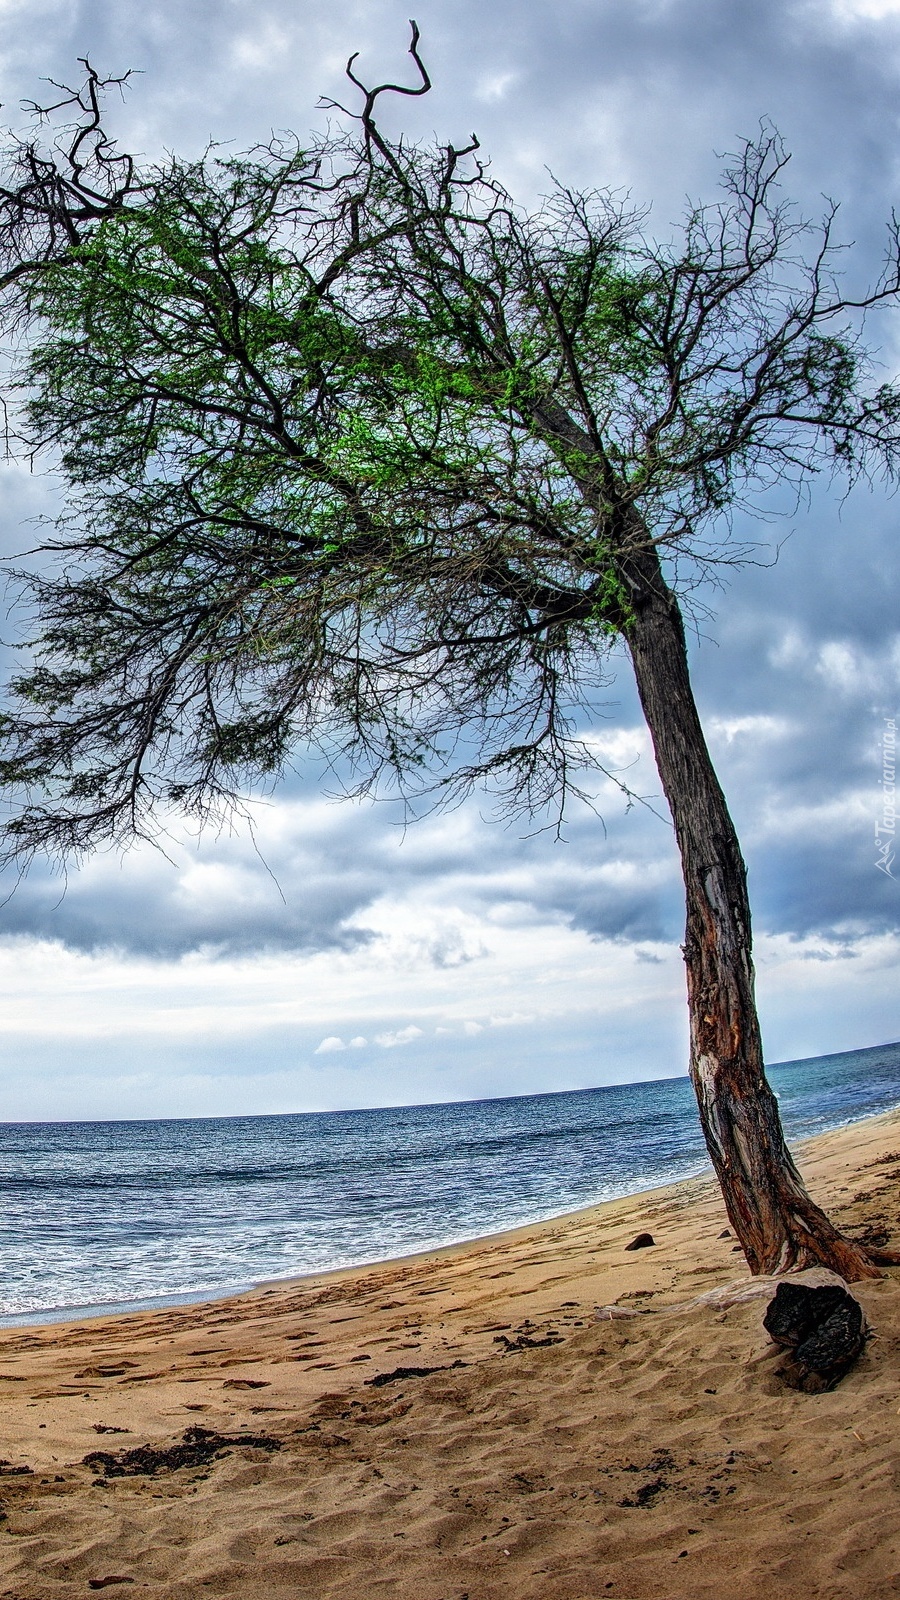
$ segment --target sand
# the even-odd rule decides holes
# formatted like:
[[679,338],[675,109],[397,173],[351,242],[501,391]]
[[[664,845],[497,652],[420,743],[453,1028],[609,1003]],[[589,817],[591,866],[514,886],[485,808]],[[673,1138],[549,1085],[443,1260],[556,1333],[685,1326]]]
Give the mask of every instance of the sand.
[[[711,1179],[695,1180],[427,1256],[261,1288],[227,1301],[1,1333],[0,1595],[6,1600],[65,1600],[103,1589],[122,1596],[431,1600],[788,1600],[899,1596],[900,1270],[855,1288],[876,1333],[854,1371],[831,1393],[810,1396],[786,1389],[774,1374],[779,1361],[762,1328],[765,1299],[733,1306],[685,1304],[714,1286],[748,1278]],[[892,1113],[810,1141],[798,1154],[812,1190],[855,1236],[900,1245],[900,1114]],[[162,1454],[155,1471],[111,1478],[92,1452],[173,1447],[191,1427],[257,1440],[181,1467]],[[613,1303],[641,1314],[599,1321],[595,1307]],[[623,1247],[642,1229],[653,1233],[654,1247],[631,1253]]]

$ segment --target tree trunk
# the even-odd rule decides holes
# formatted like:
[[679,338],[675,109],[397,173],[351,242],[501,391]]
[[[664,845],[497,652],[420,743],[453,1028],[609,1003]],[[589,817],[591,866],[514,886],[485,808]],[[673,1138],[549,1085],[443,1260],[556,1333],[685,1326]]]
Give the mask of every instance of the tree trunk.
[[634,613],[625,631],[644,713],[651,733],[661,782],[671,811],[683,867],[687,908],[685,950],[690,1021],[690,1070],[707,1147],[724,1196],[728,1216],[753,1273],[779,1273],[821,1263],[851,1280],[880,1275],[863,1250],[840,1234],[808,1194],[786,1146],[775,1096],[766,1080],[755,1000],[746,870],[734,827],[705,742],[690,682],[682,617],[675,597],[665,583],[656,552],[651,547],[624,559],[621,570]]

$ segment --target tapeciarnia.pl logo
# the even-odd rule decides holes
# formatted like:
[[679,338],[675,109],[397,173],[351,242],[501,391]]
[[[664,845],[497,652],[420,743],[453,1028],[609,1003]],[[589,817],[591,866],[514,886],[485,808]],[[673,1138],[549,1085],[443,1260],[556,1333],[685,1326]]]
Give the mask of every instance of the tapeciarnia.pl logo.
[[876,824],[875,833],[876,855],[875,867],[890,877],[894,877],[892,869],[895,858],[896,808],[896,718],[885,718],[881,746],[881,783],[882,797],[881,820]]

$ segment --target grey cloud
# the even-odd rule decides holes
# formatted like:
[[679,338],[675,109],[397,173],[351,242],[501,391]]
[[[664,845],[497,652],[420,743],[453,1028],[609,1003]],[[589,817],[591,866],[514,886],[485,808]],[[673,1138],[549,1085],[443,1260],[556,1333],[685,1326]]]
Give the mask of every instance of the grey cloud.
[[[827,4],[780,0],[560,1],[498,0],[488,8],[468,0],[421,0],[418,17],[435,88],[425,101],[400,103],[387,113],[421,136],[464,136],[473,126],[504,169],[539,175],[547,164],[570,181],[634,185],[637,198],[655,199],[670,208],[686,188],[706,187],[716,168],[715,153],[767,115],[780,124],[797,152],[798,181],[815,195],[833,183],[865,220],[895,162],[897,22],[841,24]],[[118,120],[148,151],[201,146],[208,137],[250,143],[275,126],[304,131],[324,119],[316,98],[344,95],[343,62],[356,49],[365,76],[397,75],[408,40],[407,7],[396,0],[308,0],[300,7],[282,0],[246,7],[229,0],[194,3],[83,0],[81,5],[48,4],[6,24],[8,55],[2,79],[6,106],[34,93],[38,77],[69,73],[85,50],[110,71],[132,66],[141,71]]]
[[202,949],[214,955],[231,956],[276,949],[309,952],[332,948],[350,948],[368,936],[347,928],[345,921],[367,898],[358,874],[306,875],[294,903],[283,904],[274,892],[267,896],[264,881],[240,884],[235,873],[229,873],[231,890],[227,906],[197,898],[188,901],[176,888],[164,867],[141,881],[124,862],[117,883],[107,878],[95,888],[83,875],[73,874],[67,887],[35,868],[31,880],[18,888],[5,905],[1,919],[6,936],[35,936],[56,939],[73,948],[93,951],[112,949],[134,955],[167,959]]
[[[169,959],[199,948],[223,957],[267,949],[303,952],[351,947],[372,936],[358,924],[379,897],[412,897],[425,888],[430,906],[485,912],[506,906],[511,921],[566,920],[595,936],[647,940],[664,938],[674,925],[665,902],[678,903],[677,874],[667,831],[654,819],[637,821],[610,813],[606,838],[593,814],[573,816],[566,842],[522,837],[517,829],[481,824],[477,801],[471,802],[471,827],[449,833],[433,820],[413,824],[404,843],[381,807],[347,805],[315,810],[314,821],[303,807],[285,817],[276,803],[272,815],[282,818],[276,837],[263,837],[258,855],[248,836],[205,837],[194,850],[170,844],[168,860],[144,848],[122,857],[100,856],[63,880],[39,863],[9,896],[0,923],[5,936],[45,936],[86,951],[115,948],[131,954]],[[462,966],[479,955],[449,918],[446,928],[424,934],[419,953],[437,967]],[[661,875],[653,856],[655,830],[671,856]]]
[[885,715],[900,708],[900,626],[896,606],[895,506],[862,497],[846,505],[842,524],[828,527],[828,507],[816,505],[772,572],[744,574],[723,602],[711,630],[717,640],[695,648],[695,674],[699,697],[711,729],[717,718],[770,717],[780,730],[772,739],[751,730],[729,742],[713,739],[717,762],[747,854],[757,927],[773,931],[828,934],[843,928],[886,931],[900,923],[900,887],[875,870],[874,831],[879,805],[878,745]]

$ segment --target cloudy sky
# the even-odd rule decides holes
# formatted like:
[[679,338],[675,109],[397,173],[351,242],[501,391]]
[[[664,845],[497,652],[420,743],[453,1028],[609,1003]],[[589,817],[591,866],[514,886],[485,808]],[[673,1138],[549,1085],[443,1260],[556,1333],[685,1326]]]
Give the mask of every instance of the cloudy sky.
[[[337,802],[320,770],[298,758],[298,776],[252,807],[253,827],[197,840],[173,817],[167,851],[96,857],[64,880],[37,866],[0,912],[0,1119],[229,1114],[401,1103],[559,1089],[680,1073],[687,1063],[679,879],[670,826],[650,811],[625,811],[613,788],[597,790],[602,818],[573,810],[564,842],[493,821],[481,800],[405,830],[390,806]],[[461,139],[475,128],[503,180],[524,201],[540,195],[548,168],[570,184],[628,189],[668,236],[687,195],[712,197],[721,156],[769,116],[794,152],[789,184],[812,212],[827,194],[842,202],[842,235],[857,246],[846,266],[860,281],[876,268],[891,207],[900,205],[900,0],[492,0],[417,0],[434,93],[402,110],[411,134]],[[823,484],[804,506],[754,532],[782,546],[778,561],[731,573],[691,646],[701,711],[747,854],[756,925],[759,998],[770,1061],[900,1038],[900,881],[876,869],[875,828],[881,817],[880,754],[884,722],[900,710],[899,504],[878,487],[841,498]],[[211,138],[244,147],[277,128],[322,126],[319,95],[342,96],[342,63],[354,49],[371,77],[403,70],[407,0],[95,0],[0,0],[0,98],[9,121],[45,77],[71,80],[84,53],[105,71],[140,70],[116,124],[130,149],[197,153]],[[647,796],[659,791],[624,661],[593,733],[610,765]],[[2,539],[10,552],[34,539],[33,517],[53,513],[55,486],[12,463],[0,469]],[[897,318],[869,327],[889,373],[900,367]]]

